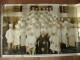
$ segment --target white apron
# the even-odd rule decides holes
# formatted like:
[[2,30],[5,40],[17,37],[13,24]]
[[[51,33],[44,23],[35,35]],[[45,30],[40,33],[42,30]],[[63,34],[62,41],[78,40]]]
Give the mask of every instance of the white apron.
[[53,33],[57,33],[57,26],[53,26],[51,29],[52,34]]
[[[33,30],[34,28],[33,28],[27,32],[26,46],[28,46],[32,44],[35,45],[36,42],[35,30]],[[30,34],[33,33],[33,35]],[[32,30],[33,30],[33,31]]]
[[36,28],[36,33],[35,31],[36,38],[39,38],[40,34],[40,29],[38,28]]
[[52,32],[51,27],[49,27],[48,29],[47,27],[48,35],[49,36],[51,36],[51,32],[52,34],[51,30]]
[[60,51],[60,46],[59,37],[57,36],[50,36],[49,40],[50,42],[50,49],[53,51]]
[[62,34],[61,37],[62,35],[62,41],[61,39],[62,43],[63,43],[67,45],[68,44],[67,41],[67,35],[68,31],[67,28],[62,28],[62,32],[61,30]]
[[69,46],[75,47],[75,32],[74,28],[69,28]]
[[77,27],[74,28],[75,32],[75,40],[76,42],[80,42],[79,37],[79,32]]
[[26,42],[25,44],[26,40],[27,37],[25,36],[27,36],[26,31],[26,30],[27,29],[24,28],[20,29],[21,34],[20,38],[21,36],[20,42],[21,46],[25,46]]
[[21,36],[20,30],[15,30],[14,33],[14,44],[12,45],[20,45],[20,34]]
[[61,29],[59,27],[57,30],[57,36],[59,37],[59,41],[61,44]]
[[12,29],[10,29],[6,31],[6,35],[5,36],[7,40],[7,43],[13,43],[14,37],[14,30]]
[[36,41],[36,37],[34,36],[28,35],[26,41],[26,46],[33,45],[31,44],[35,45]]

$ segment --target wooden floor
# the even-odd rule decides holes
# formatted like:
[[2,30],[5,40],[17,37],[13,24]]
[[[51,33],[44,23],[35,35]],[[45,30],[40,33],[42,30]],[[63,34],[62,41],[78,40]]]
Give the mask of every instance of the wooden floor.
[[0,60],[80,60],[80,56],[68,56],[66,57],[39,57],[29,58],[31,57],[25,58],[27,57],[21,58],[0,58]]
[[[42,3],[51,4],[49,3],[54,4],[75,4],[80,3],[80,0],[38,0],[40,1],[36,0],[0,0],[0,4],[10,4],[8,3],[12,4],[10,3],[15,4],[13,3],[18,4],[27,4],[25,3],[30,4],[44,4]],[[30,58],[31,57],[24,58],[26,57],[22,58],[0,58],[0,60],[80,60],[80,56],[67,56],[61,57],[63,56],[59,57],[36,57],[32,58],[34,57]]]

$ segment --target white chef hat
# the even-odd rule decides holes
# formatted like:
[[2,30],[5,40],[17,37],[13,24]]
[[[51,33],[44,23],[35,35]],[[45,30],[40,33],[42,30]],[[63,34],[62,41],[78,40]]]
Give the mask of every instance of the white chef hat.
[[54,19],[55,20],[57,20],[55,16]]
[[54,24],[56,24],[55,20],[53,23]]
[[32,20],[35,20],[35,18],[32,18]]
[[41,26],[45,26],[44,22],[43,24],[42,22]]
[[9,24],[9,27],[13,27],[13,24]]
[[21,17],[20,21],[24,20],[22,19]]
[[64,21],[65,24],[69,23],[67,22],[69,21]]
[[50,20],[53,20],[51,17]]
[[40,22],[43,20],[41,19],[37,20]]
[[54,17],[53,13],[52,16],[53,17]]
[[62,25],[62,26],[66,26],[64,22]]
[[63,20],[63,18],[60,19]]
[[18,24],[21,24],[23,22],[19,21],[18,20]]
[[15,25],[15,28],[21,28],[17,25]]
[[31,23],[33,23],[37,22],[36,21],[35,17],[34,19],[33,17],[31,21],[33,22]]
[[36,22],[36,26],[39,26],[38,22],[37,24]]
[[35,32],[33,31],[35,30],[31,29],[31,33]]
[[30,14],[29,18],[33,17],[31,16]]
[[52,25],[52,23],[49,23],[49,25]]
[[43,15],[39,15],[42,17],[43,17]]
[[21,23],[21,26],[25,26],[25,23]]

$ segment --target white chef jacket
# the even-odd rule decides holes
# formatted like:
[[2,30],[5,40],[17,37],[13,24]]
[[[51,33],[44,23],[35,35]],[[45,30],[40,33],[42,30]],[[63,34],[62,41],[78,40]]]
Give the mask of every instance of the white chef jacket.
[[21,36],[20,42],[21,46],[25,46],[26,42],[25,44],[27,36],[26,32],[27,34],[26,28],[21,28],[20,31],[21,33],[20,38]]
[[57,31],[57,26],[56,25],[51,28],[52,29],[52,33],[56,33]]
[[79,33],[78,29],[80,29],[76,27],[78,26],[75,22],[74,26],[77,26],[74,28],[75,32],[75,38],[76,42],[80,42],[79,37]]
[[52,31],[51,33],[52,30],[51,27],[49,27],[47,28],[48,32],[48,36],[51,36]]
[[14,39],[14,30],[12,29],[10,29],[6,31],[6,35],[5,36],[7,40],[7,43],[13,43]]
[[[72,27],[69,28],[69,34],[68,32],[69,38],[69,46],[75,47],[75,29]],[[73,24],[71,24],[69,25],[73,26]]]
[[62,43],[66,44],[67,46],[67,39],[68,29],[67,28],[64,23],[63,22],[63,27],[64,25],[65,27],[62,28],[61,30],[62,34],[61,32],[62,39]]
[[46,35],[47,33],[47,29],[45,28],[41,28],[41,32],[40,30],[41,34],[43,31]]
[[40,28],[36,28],[35,34],[38,39],[40,35]]
[[29,35],[27,35],[26,44],[26,46],[29,46],[31,44],[35,45],[36,41],[36,37],[33,35],[32,37],[29,33]]
[[[36,39],[35,30],[33,26],[31,29],[32,30],[27,31],[27,37],[26,42],[26,46],[29,46],[31,44],[35,44],[36,43]],[[31,35],[32,32],[33,35]]]
[[21,36],[20,30],[15,30],[14,33],[14,41],[13,45],[20,45],[20,34]]
[[61,42],[61,29],[59,27],[57,30],[57,35],[59,39],[60,44]]
[[50,49],[53,51],[60,51],[60,45],[59,38],[56,34],[55,36],[50,36],[49,41],[51,42],[50,45]]

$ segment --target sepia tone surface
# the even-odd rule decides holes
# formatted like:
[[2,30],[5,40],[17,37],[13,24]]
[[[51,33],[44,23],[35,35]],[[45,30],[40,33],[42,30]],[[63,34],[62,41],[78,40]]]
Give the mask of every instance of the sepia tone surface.
[[[59,18],[59,16],[64,17],[64,16],[62,16],[60,14],[62,12],[62,13],[67,13],[70,18],[70,21],[66,23],[70,23],[69,26],[71,26],[72,25],[72,23],[75,24],[77,22],[77,18],[75,18],[77,16],[77,13],[73,14],[74,12],[73,13],[70,12],[72,14],[71,16],[72,16],[72,18],[70,17],[69,13],[67,13],[68,12],[70,11],[70,9],[71,9],[71,11],[73,11],[73,9],[72,10],[70,6],[61,6],[57,4],[56,3],[57,7],[55,6],[55,4],[54,4],[50,6],[49,4],[48,6],[44,6],[42,5],[42,6],[38,6],[38,3],[37,6],[34,6],[34,5],[28,6],[29,4],[26,4],[23,6],[23,4],[19,6],[14,4],[14,5],[10,6],[11,4],[4,4],[4,6],[3,6],[3,23],[2,23],[3,24],[2,26],[3,28],[2,31],[3,31],[3,40],[2,41],[3,41],[2,46],[3,48],[2,48],[2,53],[3,55],[8,55],[9,53],[11,55],[19,54],[20,55],[20,54],[26,54],[27,55],[26,52],[28,53],[28,51],[24,51],[28,48],[25,47],[25,45],[24,45],[24,48],[23,48],[22,44],[20,46],[19,50],[16,50],[13,48],[13,49],[11,49],[11,51],[8,50],[8,45],[7,42],[8,42],[8,40],[6,40],[6,38],[8,36],[8,34],[6,35],[7,31],[9,29],[9,26],[8,26],[10,23],[13,23],[13,25],[14,27],[13,27],[13,30],[15,30],[15,25],[18,24],[19,21],[21,20],[22,17],[23,21],[20,22],[26,24],[25,26],[27,26],[23,28],[26,28],[27,27],[28,28],[28,24],[27,23],[28,22],[26,18],[28,18],[30,21],[33,21],[31,20],[33,17],[31,19],[29,18],[31,15],[28,16],[26,14],[28,14],[29,12],[27,11],[28,10],[28,7],[31,7],[29,8],[30,14],[32,12],[32,9],[34,8],[34,11],[35,13],[34,13],[34,18],[37,19],[37,22],[34,23],[37,24],[39,22],[39,26],[42,29],[42,26],[41,27],[42,23],[41,22],[39,22],[39,19],[42,19],[40,21],[44,21],[44,18],[47,19],[45,21],[48,21],[48,23],[47,22],[43,24],[46,24],[47,23],[47,28],[46,28],[46,31],[47,29],[52,29],[50,28],[53,24],[50,25],[48,23],[52,23],[53,22],[54,23],[55,21],[53,21],[51,22],[51,21],[48,21],[48,19],[50,19],[49,16],[51,16],[52,19],[55,19],[51,15],[52,15],[50,12],[52,11],[53,15],[56,15]],[[62,44],[63,42],[60,42],[59,46],[57,48],[59,48],[60,45],[60,49],[59,50],[57,49],[56,52],[52,52],[52,50],[55,50],[54,46],[53,48],[51,47],[50,43],[51,44],[49,40],[51,40],[49,38],[51,38],[51,36],[49,35],[50,37],[47,37],[47,35],[45,35],[44,37],[42,37],[42,34],[40,34],[40,36],[38,34],[39,37],[36,42],[37,44],[35,46],[36,47],[36,51],[35,52],[36,52],[35,54],[52,54],[53,53],[53,54],[59,54],[59,53],[56,53],[59,52],[61,50],[61,53],[60,54],[64,54],[65,53],[66,54],[66,53],[78,53],[79,52],[79,49],[76,48],[78,46],[76,45],[77,44],[77,39],[73,38],[73,36],[76,37],[76,36],[78,37],[77,35],[75,36],[75,33],[73,34],[73,29],[75,30],[74,32],[76,31],[76,32],[78,32],[78,30],[75,30],[76,27],[78,29],[76,26],[75,28],[68,27],[68,25],[66,25],[67,29],[69,29],[69,31],[68,30],[67,36],[70,35],[70,37],[67,38],[65,37],[65,39],[64,40],[66,41],[67,40],[67,42],[66,43],[68,44],[68,47],[67,46],[66,47],[64,42],[64,47],[63,47],[63,44]],[[63,29],[65,28],[62,28],[61,26],[63,26],[63,24],[64,22],[60,21],[59,22],[56,22],[56,24],[55,23],[56,27],[58,26],[56,24],[58,23],[61,28],[60,31],[62,32],[62,31],[64,31]],[[41,13],[41,14],[39,13],[40,12],[40,9],[42,10],[44,7],[45,9],[48,8],[48,13],[44,10],[45,12],[42,11],[41,12],[43,12],[43,13]],[[59,33],[60,35],[59,37],[61,37],[61,39],[59,39],[59,41],[56,39],[59,42],[61,40],[63,41],[63,38],[64,38],[63,36],[63,33]],[[25,42],[27,41],[28,42],[28,40],[26,40],[26,38],[28,38],[28,35],[24,35],[25,36],[24,38],[25,38]],[[64,21],[68,19],[68,17],[65,15],[65,18],[63,18],[64,19]],[[44,18],[41,18],[40,15],[44,15]],[[28,31],[28,30],[24,31],[27,34],[26,32],[29,32],[30,30]],[[62,9],[59,9],[57,7],[62,7]],[[23,44],[25,44],[22,38],[21,39],[22,40]],[[53,32],[55,29],[53,25]],[[49,15],[47,16],[48,13],[50,13],[51,15]],[[35,10],[36,8],[37,7],[38,11]],[[76,9],[78,7],[74,8],[76,12]],[[22,33],[21,33],[20,37],[22,37]],[[73,17],[72,15],[75,15],[75,17]],[[35,27],[35,25],[32,25],[33,27]],[[32,40],[29,37],[30,41]],[[59,10],[63,10],[59,12]],[[20,32],[22,28],[20,28]],[[72,33],[71,33],[71,29],[72,29]],[[55,46],[56,44],[52,45]],[[47,32],[47,34],[50,34]],[[56,35],[58,39],[58,36]],[[44,33],[43,35],[46,34]],[[24,9],[24,7],[26,8]],[[51,8],[51,10],[49,8]],[[55,14],[55,12],[57,13]],[[21,13],[23,13],[22,15]],[[45,16],[44,14],[46,14]],[[46,17],[48,17],[48,19]],[[25,23],[25,21],[27,22]],[[60,24],[60,22],[62,23]],[[50,26],[49,28],[48,26]],[[36,34],[36,32],[34,34]],[[39,34],[39,32],[37,32]],[[55,33],[58,34],[56,32]],[[11,34],[11,36],[13,35]],[[71,36],[70,34],[72,34]],[[70,39],[72,37],[72,39]],[[14,39],[13,37],[12,39]],[[54,40],[54,38],[52,38]],[[16,41],[15,39],[14,41]],[[55,41],[54,43],[56,43]],[[21,50],[23,48],[23,50]],[[40,15],[37,14],[40,14]],[[18,18],[21,17],[21,18]],[[34,28],[37,29],[37,28]],[[33,30],[35,31],[34,29]],[[41,31],[40,29],[38,31],[40,30]],[[58,29],[57,30],[59,31]],[[12,42],[15,43],[15,42]],[[44,42],[45,42],[45,45]],[[14,47],[14,44],[13,44]],[[7,6],[7,5],[9,5]],[[21,8],[21,7],[23,7]],[[39,9],[39,8],[41,8]],[[67,11],[67,10],[69,10]],[[56,11],[54,12],[54,11]],[[14,14],[14,13],[16,13]],[[14,16],[14,15],[16,15]],[[30,23],[29,24],[30,25]],[[65,32],[67,32],[65,31]],[[5,36],[6,35],[6,37]],[[74,35],[72,36],[72,35]],[[43,49],[45,49],[43,50]],[[6,6],[5,5],[6,5]],[[15,6],[14,5],[15,5]],[[26,6],[26,7],[25,6]],[[28,7],[27,6],[28,6]],[[34,8],[35,7],[35,8]],[[56,8],[55,8],[56,7]],[[79,12],[79,11],[78,12]],[[24,12],[24,13],[23,12]],[[33,14],[33,13],[32,13]],[[19,14],[19,15],[18,14]],[[62,14],[63,15],[63,14]],[[24,15],[25,15],[25,16]],[[37,16],[36,15],[37,15]],[[35,17],[36,16],[36,17]],[[36,17],[37,17],[37,18]],[[25,19],[24,18],[25,18]],[[26,20],[25,19],[26,19]],[[60,20],[60,19],[59,19]],[[35,20],[36,21],[36,20]],[[58,20],[57,20],[58,21]],[[21,25],[22,26],[22,25]],[[37,25],[38,26],[38,25]],[[46,26],[45,27],[46,27]],[[30,28],[30,27],[29,27]],[[62,30],[61,29],[62,29]],[[37,31],[37,30],[36,30]],[[52,30],[51,30],[52,31]],[[52,32],[51,33],[52,33]],[[70,32],[70,33],[69,32]],[[14,35],[15,36],[15,35]],[[16,35],[17,36],[17,35]],[[27,37],[26,37],[27,36]],[[69,38],[69,39],[68,39]],[[26,43],[27,44],[27,43]],[[76,43],[76,44],[75,43]],[[31,47],[31,46],[30,46]],[[78,47],[79,48],[79,47]],[[50,49],[49,49],[50,48]],[[57,50],[58,50],[58,51]],[[3,57],[3,56],[2,57]]]
[[[60,4],[58,3],[62,4],[66,4],[65,3],[69,4],[73,4],[80,3],[80,0],[50,0],[52,1],[48,0],[44,0],[46,1],[40,0],[41,1],[33,0],[35,1],[29,0],[24,0],[26,1],[20,0],[15,1],[17,0],[1,0],[0,2],[1,4],[5,4],[6,2],[6,4],[11,3],[19,3],[17,4],[24,3],[30,3],[28,4],[33,3],[55,3],[53,4],[57,3]],[[63,57],[46,57],[42,58],[44,57],[36,58],[38,57],[32,58],[28,57],[30,58],[0,58],[0,60],[19,60],[17,59],[22,60],[27,60],[25,59],[30,60],[50,60],[48,59],[53,60],[72,60],[70,59],[75,60],[80,60],[80,56],[66,56],[68,57],[65,56]]]

